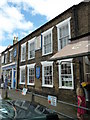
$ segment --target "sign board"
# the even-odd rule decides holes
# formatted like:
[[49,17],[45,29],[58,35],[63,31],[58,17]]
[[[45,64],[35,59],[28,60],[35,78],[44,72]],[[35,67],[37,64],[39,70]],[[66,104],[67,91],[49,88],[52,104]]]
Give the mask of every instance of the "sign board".
[[40,75],[40,67],[38,67],[40,66],[36,67],[36,78],[39,79]]
[[22,95],[26,95],[27,89],[25,88],[23,88],[22,93]]
[[48,103],[52,105],[53,106],[57,106],[57,97],[48,95]]

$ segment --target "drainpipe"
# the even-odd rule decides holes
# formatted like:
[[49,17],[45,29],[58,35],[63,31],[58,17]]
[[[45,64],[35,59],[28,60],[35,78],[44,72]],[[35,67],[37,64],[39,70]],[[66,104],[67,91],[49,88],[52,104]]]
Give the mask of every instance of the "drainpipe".
[[79,72],[80,82],[80,86],[81,88],[81,84],[84,80],[84,76],[83,63],[83,58],[81,57],[79,57]]
[[18,89],[19,77],[19,67],[20,55],[20,42],[18,42],[18,50],[17,57],[18,55],[17,62],[17,89]]

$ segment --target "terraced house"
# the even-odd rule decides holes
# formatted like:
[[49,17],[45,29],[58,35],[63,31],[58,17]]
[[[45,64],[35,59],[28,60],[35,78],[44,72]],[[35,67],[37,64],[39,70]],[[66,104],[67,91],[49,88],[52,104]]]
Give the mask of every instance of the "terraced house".
[[18,49],[19,51],[18,47],[19,49],[19,44],[16,42],[18,42],[18,38],[16,37],[14,37],[13,44],[12,46],[8,46],[5,51],[2,52],[1,57],[1,69],[3,76],[5,82],[5,79],[7,74],[8,82],[8,86],[11,88],[15,89],[17,86],[18,72],[18,51],[19,53]]
[[[41,94],[45,96],[50,95],[57,96],[59,100],[69,101],[70,102],[74,102],[76,99],[76,89],[77,85],[83,82],[89,82],[90,80],[90,48],[89,50],[90,44],[90,28],[89,21],[90,17],[89,10],[90,6],[90,2],[83,2],[81,3],[73,6],[62,13],[42,26],[31,33],[14,45],[8,49],[5,50],[2,54],[2,63],[3,63],[5,56],[5,65],[2,64],[2,68],[3,71],[7,66],[6,61],[8,56],[12,56],[11,54],[7,55],[7,50],[10,53],[16,49],[17,57],[15,57],[16,63],[14,60],[12,64],[7,64],[15,67],[11,68],[13,72],[15,70],[17,74],[16,83],[17,83],[16,87],[21,89],[25,87],[29,90],[27,91],[32,91],[36,93]],[[13,87],[13,83],[12,81],[12,85]],[[16,65],[17,67],[14,66]]]

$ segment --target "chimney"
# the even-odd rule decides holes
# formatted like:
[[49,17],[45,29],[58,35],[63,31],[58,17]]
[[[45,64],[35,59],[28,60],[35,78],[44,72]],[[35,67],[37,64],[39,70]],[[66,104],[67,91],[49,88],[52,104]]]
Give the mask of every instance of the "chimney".
[[14,37],[13,41],[13,45],[17,43],[18,41],[18,37]]

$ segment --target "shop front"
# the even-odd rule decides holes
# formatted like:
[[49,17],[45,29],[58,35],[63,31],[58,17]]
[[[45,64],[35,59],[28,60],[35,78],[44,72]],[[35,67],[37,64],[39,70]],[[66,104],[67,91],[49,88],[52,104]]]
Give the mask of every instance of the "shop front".
[[7,75],[8,83],[8,87],[11,88],[15,89],[16,87],[16,78],[17,80],[16,75],[17,77],[16,73],[17,75],[16,70],[17,72],[16,67],[16,63],[15,62],[13,63],[2,66],[2,71],[4,80],[4,82]]

